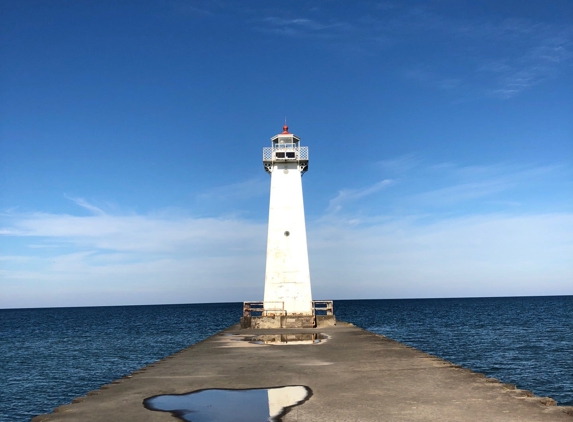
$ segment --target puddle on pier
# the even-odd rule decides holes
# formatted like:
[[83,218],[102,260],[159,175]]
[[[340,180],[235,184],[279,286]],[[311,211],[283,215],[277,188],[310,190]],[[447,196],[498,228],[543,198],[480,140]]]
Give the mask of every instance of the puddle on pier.
[[157,411],[169,412],[181,420],[189,422],[206,422],[210,421],[227,422],[280,422],[283,416],[287,414],[292,408],[301,404],[308,400],[312,394],[311,388],[304,386],[286,386],[280,387],[239,390],[215,389],[201,390],[179,395],[160,395],[145,399],[143,403],[147,409]]
[[326,335],[319,333],[291,333],[287,334],[274,334],[251,336],[247,336],[240,340],[257,344],[280,345],[284,345],[289,344],[293,345],[302,344],[316,344],[328,338]]

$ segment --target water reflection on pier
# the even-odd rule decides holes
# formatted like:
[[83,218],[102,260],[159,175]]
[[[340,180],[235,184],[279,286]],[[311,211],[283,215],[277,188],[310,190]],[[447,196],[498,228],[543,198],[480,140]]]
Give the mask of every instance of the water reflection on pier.
[[181,420],[189,422],[225,421],[242,422],[280,422],[282,417],[294,407],[303,403],[312,395],[312,391],[307,386],[286,386],[280,387],[240,390],[213,389],[201,390],[179,395],[161,395],[148,398],[144,400],[144,406],[149,410],[169,412]]
[[316,344],[327,339],[326,335],[319,333],[290,333],[286,334],[269,334],[253,336],[248,336],[243,339],[246,341],[257,344],[280,345],[284,345],[289,344],[293,345],[302,344]]

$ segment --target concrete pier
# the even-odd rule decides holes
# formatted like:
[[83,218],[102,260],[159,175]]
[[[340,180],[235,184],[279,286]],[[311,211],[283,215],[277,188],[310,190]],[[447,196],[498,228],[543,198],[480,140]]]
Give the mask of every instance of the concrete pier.
[[[312,395],[302,404],[293,408],[283,417],[283,421],[560,421],[573,422],[573,408],[556,406],[552,399],[535,397],[530,393],[485,377],[399,343],[348,324],[340,323],[335,327],[293,330],[244,330],[237,325],[171,356],[77,399],[71,404],[58,407],[52,414],[36,416],[32,422],[49,421],[175,421],[171,413],[147,410],[143,405],[144,398],[163,394],[182,394],[201,389],[237,389],[266,388],[301,385],[312,389]],[[296,333],[323,334],[328,337],[319,343],[303,344],[294,337]],[[252,342],[242,341],[247,336],[260,336],[268,333],[267,341]],[[277,345],[281,338],[289,344]]]

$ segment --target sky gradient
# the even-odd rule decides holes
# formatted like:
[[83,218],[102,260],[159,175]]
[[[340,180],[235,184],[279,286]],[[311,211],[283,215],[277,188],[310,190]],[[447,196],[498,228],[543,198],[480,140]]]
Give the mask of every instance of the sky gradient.
[[573,3],[569,0],[541,1],[299,1],[288,4],[277,1],[25,1],[0,1],[0,308],[243,301],[262,300],[270,181],[262,166],[262,150],[281,129],[286,115],[290,128],[310,150],[310,167],[303,179],[313,297],[319,299],[558,295],[573,295]]

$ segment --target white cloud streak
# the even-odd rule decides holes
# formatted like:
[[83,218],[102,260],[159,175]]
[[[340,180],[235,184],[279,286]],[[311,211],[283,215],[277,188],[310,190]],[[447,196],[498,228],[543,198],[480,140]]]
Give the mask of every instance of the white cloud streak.
[[[573,266],[570,259],[573,254],[573,213],[516,216],[500,214],[442,220],[429,224],[421,224],[413,217],[395,218],[370,225],[353,226],[331,219],[327,222],[308,222],[308,232],[311,267],[315,297],[330,298],[446,297],[536,294],[572,294]],[[156,227],[148,235],[161,245],[151,250],[134,242],[126,243],[111,235],[113,231],[105,229],[109,221],[102,217],[87,224],[102,228],[103,235],[74,231],[74,248],[87,250],[71,252],[54,251],[48,255],[3,256],[1,307],[87,305],[135,303],[163,303],[252,300],[261,298],[264,275],[264,251],[265,227],[244,221],[225,222],[209,231],[212,237],[196,236],[198,226],[186,220],[170,221],[166,225],[188,233],[183,239],[165,234],[154,218],[149,225],[141,223],[149,218],[141,215],[137,220],[130,217],[114,217],[122,222],[125,238],[145,227]],[[41,235],[54,242],[71,241],[69,232],[35,230],[26,236]],[[35,224],[51,224],[52,220],[34,216]],[[79,223],[72,219],[70,225]]]
[[[429,39],[433,43],[446,43],[451,47],[453,39],[460,50],[452,59],[418,62],[416,66],[404,70],[405,77],[431,87],[453,93],[465,92],[464,96],[487,95],[502,99],[508,99],[546,80],[554,78],[573,60],[573,26],[550,24],[530,19],[512,18],[456,18],[431,11],[429,7],[386,6],[382,7],[372,6],[367,15],[360,17],[347,17],[345,21],[329,19],[328,14],[310,17],[300,16],[292,18],[269,16],[258,19],[259,30],[284,36],[301,38],[336,44],[338,51],[353,51],[371,55],[392,49],[398,51],[406,46],[410,51],[412,44],[422,50]],[[439,62],[448,63],[447,67],[439,68]],[[464,64],[452,66],[452,61]]]
[[386,179],[364,188],[358,189],[345,189],[338,192],[337,196],[330,201],[329,206],[327,212],[331,213],[340,211],[343,207],[345,203],[354,202],[364,197],[369,196],[378,192],[383,189],[392,184],[392,180]]
[[269,186],[269,182],[268,177],[261,177],[214,188],[197,196],[200,201],[209,200],[228,201],[243,200],[262,196],[268,194]]
[[347,22],[339,22],[335,21],[327,22],[322,22],[315,19],[303,18],[292,18],[288,19],[281,17],[271,16],[260,19],[261,26],[257,27],[260,31],[273,33],[286,36],[297,37],[326,39],[337,38],[351,30],[353,26]]
[[81,217],[77,216],[39,213],[24,215],[7,215],[8,219],[12,220],[11,226],[4,231],[6,235],[25,237],[44,238],[63,246],[94,248],[105,250],[157,253],[171,253],[183,250],[181,248],[202,250],[216,248],[219,242],[230,242],[227,246],[242,247],[244,241],[251,237],[252,233],[261,229],[261,225],[256,223],[246,224],[242,221],[230,219],[180,217],[167,215],[134,215],[124,216],[102,215]]
[[450,219],[426,225],[420,225],[406,217],[366,227],[353,227],[343,224],[336,228],[322,227],[312,230],[309,235],[311,249],[315,252],[312,262],[316,281],[321,280],[318,289],[321,296],[333,291],[340,298],[443,297],[564,294],[573,294],[573,265],[570,258],[573,254],[573,213],[514,216],[500,214]]
[[17,253],[1,256],[0,283],[1,288],[0,307],[37,306],[66,306],[131,303],[170,303],[215,301],[236,300],[243,295],[252,299],[260,299],[260,278],[264,276],[264,247],[266,235],[265,225],[237,219],[180,217],[167,214],[151,215],[99,215],[83,217],[41,213],[28,214],[12,214],[3,216],[9,227],[5,232],[5,240],[30,239],[34,247],[40,242],[53,247],[47,248],[24,247]]
[[[315,298],[377,298],[573,294],[573,213],[566,210],[516,211],[510,207],[494,212],[466,213],[456,216],[439,211],[423,214],[405,211],[397,214],[370,207],[373,200],[392,191],[395,196],[392,201],[400,203],[411,201],[418,207],[425,201],[453,204],[478,198],[490,200],[502,190],[563,171],[559,166],[536,167],[499,165],[462,167],[454,164],[424,165],[422,160],[403,157],[383,163],[382,170],[393,169],[401,175],[398,184],[387,178],[362,188],[340,190],[331,201],[324,215],[307,223],[313,289]],[[7,212],[1,215],[4,253],[0,254],[0,307],[75,306],[150,303],[178,303],[257,300],[262,298],[264,275],[266,224],[239,218],[210,217],[200,218],[173,212],[159,212],[143,215],[111,215],[83,200],[75,200],[76,204],[91,211],[94,215],[78,216],[63,214]],[[430,184],[413,196],[407,186],[421,174],[444,172],[449,183],[438,189]],[[394,192],[403,187],[407,188],[400,194]]]

